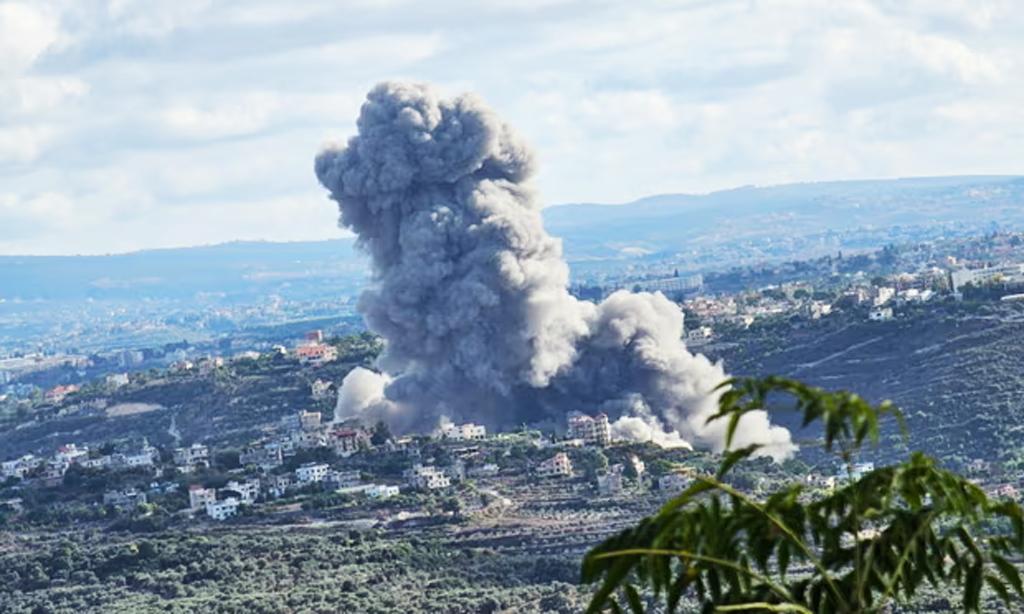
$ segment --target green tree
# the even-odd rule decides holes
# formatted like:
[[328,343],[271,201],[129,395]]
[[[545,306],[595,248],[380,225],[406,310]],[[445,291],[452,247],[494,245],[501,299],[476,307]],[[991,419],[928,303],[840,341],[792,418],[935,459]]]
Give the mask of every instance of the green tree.
[[[1009,557],[1024,551],[1024,514],[1017,503],[989,499],[979,487],[918,451],[899,464],[878,468],[825,494],[815,494],[796,482],[758,500],[728,484],[729,469],[758,450],[752,446],[726,453],[716,476],[699,476],[692,486],[636,526],[610,538],[587,554],[581,571],[584,582],[600,582],[588,612],[623,611],[620,602],[636,613],[655,603],[672,613],[685,593],[695,597],[707,612],[871,613],[889,611],[894,601],[909,600],[925,585],[958,589],[966,611],[978,611],[983,583],[1009,605],[1012,592],[1024,597],[1021,577]],[[902,423],[901,414],[887,402],[874,406],[850,392],[828,392],[783,378],[730,380],[721,398],[719,412],[709,420],[728,420],[728,444],[743,414],[767,406],[767,401],[781,394],[794,398],[805,425],[815,421],[823,424],[824,448],[852,467],[857,452],[866,441],[878,442],[880,420],[887,418]]]

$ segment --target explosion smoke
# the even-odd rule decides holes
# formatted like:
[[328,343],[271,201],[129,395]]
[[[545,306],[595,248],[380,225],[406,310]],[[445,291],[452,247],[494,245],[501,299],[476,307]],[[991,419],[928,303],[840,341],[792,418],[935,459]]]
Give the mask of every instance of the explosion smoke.
[[[383,337],[387,345],[378,365],[382,373],[357,368],[345,378],[338,398],[338,418],[385,419],[398,429],[432,428],[443,418],[478,421],[492,428],[530,423],[563,424],[567,411],[605,411],[613,419],[616,436],[678,446],[692,444],[722,451],[726,421],[705,422],[718,406],[714,387],[727,378],[721,366],[688,351],[682,341],[683,313],[661,294],[617,292],[599,304],[578,300],[568,292],[569,270],[562,256],[561,242],[545,232],[536,198],[526,183],[534,169],[530,150],[484,104],[469,94],[445,101],[426,85],[383,83],[371,90],[358,118],[358,133],[343,146],[328,147],[316,157],[315,174],[341,208],[340,224],[354,231],[373,262],[374,283],[362,295],[358,304],[369,328]],[[780,460],[796,450],[786,429],[770,425],[766,412],[753,412],[742,418],[733,446],[762,443],[761,453]]]

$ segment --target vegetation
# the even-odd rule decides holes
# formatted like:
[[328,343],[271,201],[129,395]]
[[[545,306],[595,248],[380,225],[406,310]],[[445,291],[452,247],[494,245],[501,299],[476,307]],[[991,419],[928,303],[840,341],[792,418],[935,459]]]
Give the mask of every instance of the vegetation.
[[[601,582],[590,604],[589,612],[630,610],[637,613],[659,606],[676,612],[684,595],[692,593],[706,612],[748,612],[853,613],[886,612],[896,600],[910,600],[926,586],[956,588],[965,611],[981,611],[983,584],[1005,603],[1011,603],[1011,592],[1024,596],[1021,577],[1010,558],[1024,552],[1024,511],[1015,503],[990,499],[979,487],[920,452],[897,464],[875,469],[822,495],[813,495],[800,483],[789,484],[763,499],[752,498],[723,481],[736,464],[757,450],[754,445],[726,454],[716,476],[698,477],[692,486],[636,526],[610,538],[589,553],[583,564],[583,581]],[[838,456],[853,477],[855,456],[866,440],[877,443],[882,419],[894,418],[902,424],[901,414],[889,403],[872,405],[851,392],[831,393],[783,378],[733,380],[721,399],[719,412],[710,420],[727,420],[730,439],[744,413],[766,406],[770,398],[781,394],[794,398],[804,425],[816,422],[823,424],[825,450]]]

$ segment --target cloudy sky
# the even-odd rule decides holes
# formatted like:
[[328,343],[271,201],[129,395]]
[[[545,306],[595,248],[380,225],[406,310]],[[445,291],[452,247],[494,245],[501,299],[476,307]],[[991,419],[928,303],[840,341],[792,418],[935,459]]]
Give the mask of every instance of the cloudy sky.
[[101,253],[242,239],[300,240],[340,237],[334,208],[312,177],[312,157],[323,143],[350,135],[362,96],[377,81],[391,79],[431,80],[445,92],[477,91],[537,148],[541,169],[536,181],[545,202],[622,202],[659,192],[702,192],[748,184],[896,176],[1020,172],[1024,109],[1024,14],[1015,0],[894,0],[664,1],[480,0],[473,2],[406,0],[265,1],[143,0],[0,1],[0,254]]

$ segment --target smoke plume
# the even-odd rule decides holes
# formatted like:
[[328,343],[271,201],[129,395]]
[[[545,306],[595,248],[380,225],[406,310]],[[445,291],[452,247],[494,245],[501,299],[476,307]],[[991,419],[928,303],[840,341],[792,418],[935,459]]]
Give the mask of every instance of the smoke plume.
[[[360,298],[359,307],[369,328],[386,339],[386,349],[379,362],[380,373],[358,368],[345,378],[338,398],[338,418],[386,419],[396,429],[431,429],[443,418],[474,421],[495,429],[529,423],[562,427],[567,411],[608,412],[618,436],[676,446],[694,445],[722,451],[725,422],[704,423],[718,406],[714,387],[727,378],[721,366],[688,351],[683,342],[683,313],[661,294],[617,292],[599,304],[578,300],[568,292],[569,272],[559,241],[545,232],[538,203],[527,181],[535,169],[531,152],[518,137],[473,95],[444,99],[424,84],[382,83],[369,92],[358,120],[358,133],[344,145],[327,147],[316,157],[315,174],[341,208],[340,224],[354,231],[371,260],[375,280]],[[763,444],[762,453],[780,459],[796,450],[786,429],[770,425],[766,412],[753,412],[742,419],[734,445]]]

